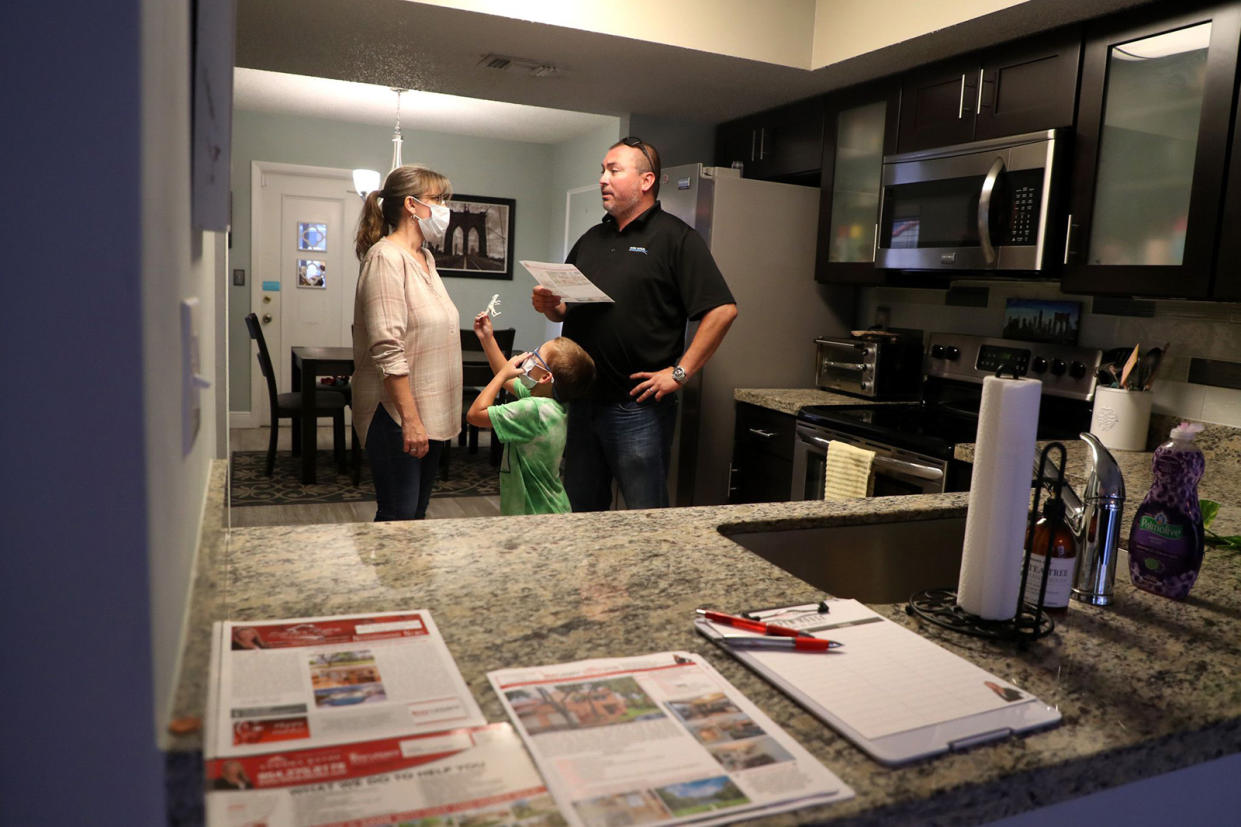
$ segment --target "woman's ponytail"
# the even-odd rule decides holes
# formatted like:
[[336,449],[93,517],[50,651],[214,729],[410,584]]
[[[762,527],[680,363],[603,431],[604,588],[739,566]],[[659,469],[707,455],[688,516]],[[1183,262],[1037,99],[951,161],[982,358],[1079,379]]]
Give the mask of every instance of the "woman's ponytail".
[[386,222],[379,201],[381,191],[375,190],[368,193],[364,201],[355,242],[355,251],[359,260],[363,259],[367,251],[386,234]]

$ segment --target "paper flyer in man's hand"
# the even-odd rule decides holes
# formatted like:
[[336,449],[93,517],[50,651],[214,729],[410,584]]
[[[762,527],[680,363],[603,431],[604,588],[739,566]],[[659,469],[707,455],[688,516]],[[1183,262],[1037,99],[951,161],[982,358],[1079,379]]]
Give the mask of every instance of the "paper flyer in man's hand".
[[540,262],[521,260],[520,262],[531,274],[540,285],[550,290],[567,302],[580,303],[610,303],[614,300],[597,287],[574,264],[547,262]]

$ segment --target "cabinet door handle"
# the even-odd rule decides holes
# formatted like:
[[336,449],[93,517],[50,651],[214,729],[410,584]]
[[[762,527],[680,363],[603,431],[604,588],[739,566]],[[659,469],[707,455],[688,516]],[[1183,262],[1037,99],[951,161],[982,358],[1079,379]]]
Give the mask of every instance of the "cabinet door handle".
[[751,147],[749,159],[752,163],[755,159],[755,154],[757,139],[757,131],[752,129],[751,132]]
[[961,76],[960,85],[958,120],[963,119],[964,113],[965,88],[966,80],[966,75],[964,72]]
[[872,248],[872,263],[876,262],[877,254],[877,249],[879,229],[879,225],[877,222],[874,226],[874,234]]
[[1070,213],[1067,220],[1065,236],[1065,242],[1063,264],[1068,264],[1070,255],[1070,245],[1072,233],[1072,214]]
[[759,437],[766,439],[772,438],[776,435],[775,432],[768,431],[758,428],[747,428],[748,432]]
[[759,160],[765,160],[765,127],[760,127],[759,148]]
[[976,108],[975,113],[976,116],[981,114],[983,90],[983,85],[984,72],[985,70],[980,68],[979,73]]

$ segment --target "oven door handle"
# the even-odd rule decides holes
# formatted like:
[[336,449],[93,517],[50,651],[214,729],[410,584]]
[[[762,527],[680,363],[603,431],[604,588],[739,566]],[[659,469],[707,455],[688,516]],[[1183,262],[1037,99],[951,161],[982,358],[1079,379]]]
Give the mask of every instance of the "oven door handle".
[[1003,158],[997,157],[991,166],[985,178],[979,195],[977,220],[981,247],[986,264],[994,265],[996,261],[996,253],[991,237],[990,216],[992,195],[999,177],[1005,169],[1005,164]]
[[[936,481],[944,479],[944,473],[941,468],[876,454],[873,460],[873,464],[882,468],[897,471],[916,478],[931,481]],[[799,436],[822,446],[826,449],[831,441],[821,437],[808,434],[802,432]]]
[[836,369],[855,372],[863,372],[868,369],[868,365],[864,363],[857,363],[841,362],[829,360],[824,360],[823,365],[826,368]]

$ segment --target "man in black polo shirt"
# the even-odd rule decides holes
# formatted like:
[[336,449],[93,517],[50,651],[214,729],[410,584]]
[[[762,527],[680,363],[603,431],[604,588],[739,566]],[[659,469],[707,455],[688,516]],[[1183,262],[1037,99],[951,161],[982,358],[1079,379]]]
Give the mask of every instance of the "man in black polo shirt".
[[[703,239],[683,221],[661,210],[658,200],[660,159],[654,147],[632,136],[615,143],[605,156],[599,181],[606,217],[578,240],[567,258],[615,302],[568,305],[545,287],[534,287],[532,306],[553,322],[564,321],[563,334],[580,344],[594,358],[597,374],[591,398],[570,403],[565,459],[565,487],[574,511],[605,510],[610,504],[614,478],[629,509],[668,506],[667,476],[676,417],[677,390],[709,360],[737,315],[735,302]],[[684,340],[687,320],[699,320],[699,327],[687,349]]]

